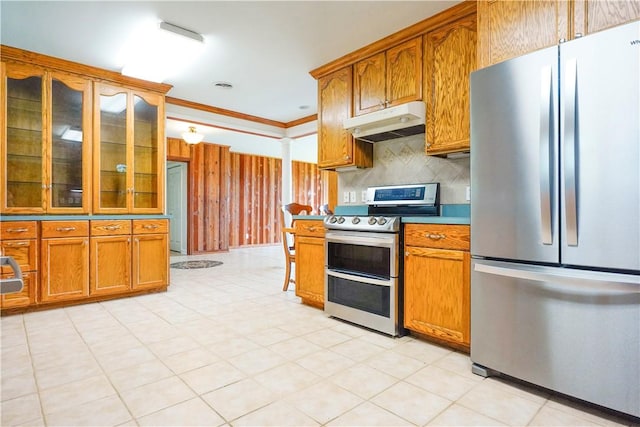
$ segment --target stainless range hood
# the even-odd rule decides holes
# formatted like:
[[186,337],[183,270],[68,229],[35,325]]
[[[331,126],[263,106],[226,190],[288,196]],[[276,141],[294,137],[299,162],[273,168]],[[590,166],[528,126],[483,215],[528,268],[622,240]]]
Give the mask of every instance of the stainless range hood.
[[343,127],[357,139],[372,143],[425,133],[425,104],[421,101],[414,101],[385,109],[343,120]]

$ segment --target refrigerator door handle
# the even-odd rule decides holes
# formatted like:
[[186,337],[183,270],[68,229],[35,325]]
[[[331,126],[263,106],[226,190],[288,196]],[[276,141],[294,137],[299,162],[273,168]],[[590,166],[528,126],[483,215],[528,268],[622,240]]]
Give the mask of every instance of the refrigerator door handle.
[[600,291],[604,293],[622,292],[635,294],[640,292],[640,276],[590,271],[568,270],[559,268],[522,265],[516,268],[511,264],[494,262],[492,265],[479,263],[475,263],[474,271],[495,275],[515,278],[539,282],[558,284],[578,290]]
[[577,202],[577,188],[576,147],[578,140],[576,129],[576,122],[577,60],[573,58],[566,61],[566,68],[564,122],[564,175],[565,197],[566,229],[566,241],[569,246],[578,246]]
[[551,191],[551,185],[552,181],[551,174],[552,168],[551,143],[553,136],[552,131],[552,114],[553,104],[552,81],[552,69],[550,65],[541,69],[540,123],[539,136],[540,188],[541,241],[542,239],[542,244],[549,245],[553,244],[551,201],[552,196]]

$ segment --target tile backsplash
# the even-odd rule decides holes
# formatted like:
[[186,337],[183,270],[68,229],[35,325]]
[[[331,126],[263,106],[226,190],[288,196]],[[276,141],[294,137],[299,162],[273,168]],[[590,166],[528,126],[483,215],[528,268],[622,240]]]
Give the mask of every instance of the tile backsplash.
[[373,168],[338,172],[338,204],[343,204],[343,192],[356,191],[357,200],[354,204],[362,204],[361,195],[363,190],[370,186],[410,184],[440,182],[440,198],[441,204],[464,204],[469,203],[466,199],[466,187],[470,185],[470,160],[469,156],[456,159],[450,159],[428,156],[424,152],[424,135],[417,135],[383,142],[374,143],[373,151]]

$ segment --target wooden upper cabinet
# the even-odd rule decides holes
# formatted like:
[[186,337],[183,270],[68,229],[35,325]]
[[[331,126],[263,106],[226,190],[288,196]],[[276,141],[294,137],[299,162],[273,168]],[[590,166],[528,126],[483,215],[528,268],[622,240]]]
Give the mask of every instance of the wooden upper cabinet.
[[540,0],[534,1],[520,0],[479,0],[477,5],[478,23],[478,69],[536,50],[558,44],[559,39],[567,39],[569,35],[569,2]]
[[133,90],[124,87],[95,84],[94,109],[95,113],[94,124],[95,145],[94,150],[94,211],[101,213],[162,213],[164,204],[163,184],[164,180],[164,100],[162,95]]
[[470,73],[476,69],[476,46],[477,36],[475,15],[471,15],[454,23],[432,31],[424,35],[425,53],[425,98],[427,107],[426,128],[426,153],[430,155],[466,151],[470,150]]
[[46,70],[35,66],[12,63],[3,64],[2,91],[2,141],[0,145],[0,156],[3,160],[1,194],[1,212],[6,213],[88,213],[90,208],[91,126],[91,81],[77,76]]
[[352,116],[352,82],[353,78],[352,67],[349,66],[327,75],[318,80],[319,111],[318,116],[318,133],[319,137],[318,150],[318,167],[327,169],[352,166],[365,167],[372,167],[372,145],[357,141],[343,128],[343,120]]
[[383,109],[390,106],[422,99],[422,38],[418,37],[357,62],[354,66],[355,73],[354,80],[354,89],[353,93],[355,116]]
[[386,53],[386,91],[388,106],[396,105],[418,100],[422,100],[422,38],[418,37],[390,49]]
[[636,20],[640,19],[640,2],[637,0],[574,0],[574,14],[574,35],[580,34],[585,35]]
[[536,50],[558,44],[561,39],[569,40],[579,35],[585,35],[636,20],[640,18],[640,3],[636,0],[557,0],[553,1],[479,0],[477,8],[478,18],[478,56],[479,68],[500,62]]

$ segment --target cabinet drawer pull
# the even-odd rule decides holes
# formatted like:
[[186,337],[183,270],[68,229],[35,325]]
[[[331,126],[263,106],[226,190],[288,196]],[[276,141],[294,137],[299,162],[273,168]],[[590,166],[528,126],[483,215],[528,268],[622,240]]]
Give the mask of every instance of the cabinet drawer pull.
[[316,227],[314,226],[309,226],[311,227],[307,227],[307,230],[311,232],[312,232],[316,231]]
[[148,229],[156,229],[160,226],[153,224],[147,224],[143,226],[143,228]]
[[75,231],[76,229],[76,227],[58,227],[57,226],[56,231],[62,232]]
[[106,226],[100,227],[105,230],[112,231],[117,230],[121,228],[119,225],[112,225],[110,226]]
[[7,229],[6,232],[11,233],[23,233],[28,231],[28,229],[26,228],[10,228],[12,229]]
[[426,237],[433,240],[440,240],[445,238],[447,237],[443,234],[436,234],[428,233],[430,234],[426,234]]
[[20,247],[29,246],[30,243],[28,242],[7,242],[6,241],[5,246],[10,247]]

